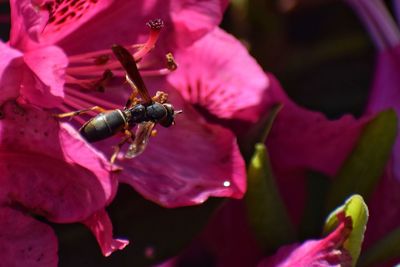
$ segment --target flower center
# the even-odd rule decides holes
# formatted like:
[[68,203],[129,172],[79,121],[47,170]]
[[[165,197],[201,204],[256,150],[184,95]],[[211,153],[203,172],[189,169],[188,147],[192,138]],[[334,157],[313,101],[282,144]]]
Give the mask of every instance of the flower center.
[[[99,105],[106,109],[115,109],[121,107],[87,93],[90,92],[103,92],[107,83],[113,77],[125,77],[125,71],[118,60],[115,57],[111,49],[90,52],[82,54],[69,56],[69,64],[66,70],[65,83],[65,106],[60,109],[67,111],[83,109],[93,106]],[[166,54],[164,64],[161,68],[151,69],[148,66],[144,68],[142,59],[155,47],[160,32],[163,27],[163,21],[159,19],[149,21],[146,25],[150,28],[148,40],[143,44],[134,44],[124,47],[130,52],[138,65],[141,75],[146,76],[165,75],[176,69],[177,65],[171,53]],[[80,118],[76,117],[77,121]]]

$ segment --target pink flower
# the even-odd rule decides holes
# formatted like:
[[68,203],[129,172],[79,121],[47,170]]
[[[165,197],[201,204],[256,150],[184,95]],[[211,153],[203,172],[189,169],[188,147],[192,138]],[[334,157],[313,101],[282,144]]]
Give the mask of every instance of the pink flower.
[[[56,266],[57,243],[51,228],[27,216],[28,212],[58,223],[82,222],[92,230],[106,256],[116,249],[122,249],[128,242],[112,238],[112,225],[103,208],[114,198],[117,185],[116,177],[110,173],[111,167],[105,157],[84,141],[68,123],[59,123],[51,117],[48,108],[56,108],[63,111],[89,107],[91,99],[101,106],[105,101],[95,96],[98,89],[103,89],[103,82],[108,82],[110,70],[117,76],[123,76],[124,72],[117,61],[111,56],[111,44],[121,43],[136,49],[135,58],[140,59],[152,49],[158,37],[159,27],[153,25],[145,45],[134,45],[145,41],[144,26],[132,27],[130,25],[144,25],[149,18],[161,17],[171,25],[162,46],[166,51],[189,45],[216,26],[226,5],[225,1],[172,1],[167,3],[163,1],[39,1],[17,0],[11,2],[12,27],[9,43],[0,43],[1,54],[0,75],[0,103],[3,108],[0,122],[2,161],[0,166],[3,170],[1,197],[1,225],[4,232],[2,244],[7,243],[8,247],[2,250],[3,260],[26,266]],[[115,93],[111,91],[111,98],[117,99],[111,108],[122,108],[130,91]],[[202,129],[212,144],[219,142],[214,135],[206,133],[209,129],[219,134],[232,135],[224,129],[210,126]],[[221,142],[229,146],[233,143],[233,161],[243,168],[242,160],[239,156],[232,136],[228,141]],[[231,160],[226,160],[224,153],[217,154],[213,158],[223,161],[227,171]],[[168,69],[142,71],[149,75],[169,73]],[[232,190],[216,187],[211,194],[228,194]],[[194,184],[193,192],[202,200],[200,187]],[[5,218],[10,215],[16,218],[14,223]],[[158,202],[167,202],[159,196],[154,196]],[[175,186],[177,182],[170,178],[169,184]],[[105,98],[110,95],[97,93]],[[217,187],[209,180],[210,186]]]
[[281,247],[274,256],[264,259],[257,267],[332,267],[337,266],[348,267],[352,266],[352,260],[349,252],[344,247],[344,243],[348,238],[352,229],[352,221],[351,217],[346,217],[344,213],[340,213],[338,216],[339,224],[336,229],[323,239],[317,240],[309,240],[301,244],[294,244]]
[[[348,0],[348,2],[358,14],[368,30],[377,48],[377,55],[374,80],[372,84],[370,96],[366,112],[368,114],[372,114],[388,108],[393,108],[399,117],[400,107],[400,97],[399,99],[400,82],[398,74],[400,70],[400,33],[399,28],[384,3],[380,1]],[[367,231],[366,242],[367,247],[374,244],[381,238],[399,226],[400,209],[392,207],[392,203],[398,203],[400,199],[400,138],[397,137],[391,159],[381,180],[379,186],[376,190],[369,203],[371,214],[369,231]],[[398,1],[394,1],[394,13],[399,19],[400,11]]]

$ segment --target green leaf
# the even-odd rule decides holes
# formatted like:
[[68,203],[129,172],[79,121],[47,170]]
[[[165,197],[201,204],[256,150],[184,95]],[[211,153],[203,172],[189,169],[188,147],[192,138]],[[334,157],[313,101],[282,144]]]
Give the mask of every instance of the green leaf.
[[392,150],[395,141],[397,130],[397,120],[395,111],[391,110],[387,110],[380,113],[366,126],[356,146],[349,157],[345,162],[335,178],[330,192],[327,199],[327,211],[331,210],[352,194],[361,194],[363,198],[368,199],[377,182],[381,176]]
[[361,247],[364,237],[364,233],[366,229],[366,225],[368,220],[368,208],[363,199],[361,195],[353,195],[347,200],[346,200],[345,204],[339,207],[331,213],[325,223],[324,232],[328,233],[332,231],[337,227],[338,221],[336,215],[344,210],[346,216],[350,216],[352,219],[352,224],[353,228],[349,237],[344,244],[345,249],[349,251],[352,258],[352,266],[355,266],[361,251]]
[[283,244],[289,243],[295,240],[295,233],[277,188],[272,174],[267,151],[264,145],[259,143],[255,147],[255,153],[250,163],[248,170],[248,188],[245,197],[247,208],[249,222],[261,246],[267,251],[272,250],[279,247]]
[[[360,258],[359,266],[369,266],[378,265],[383,263],[400,255],[400,227],[387,234],[384,238],[380,240],[367,250],[363,252]],[[400,267],[400,265],[395,265]]]

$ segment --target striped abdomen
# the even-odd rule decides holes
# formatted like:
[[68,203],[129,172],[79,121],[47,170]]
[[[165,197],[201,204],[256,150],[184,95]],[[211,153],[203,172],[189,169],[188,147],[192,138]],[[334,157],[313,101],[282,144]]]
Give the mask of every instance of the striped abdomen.
[[98,114],[98,115],[91,119],[82,126],[79,130],[80,134],[89,142],[94,142],[102,140],[111,136],[122,130],[126,123],[126,119],[124,115],[121,110],[114,110],[107,112]]

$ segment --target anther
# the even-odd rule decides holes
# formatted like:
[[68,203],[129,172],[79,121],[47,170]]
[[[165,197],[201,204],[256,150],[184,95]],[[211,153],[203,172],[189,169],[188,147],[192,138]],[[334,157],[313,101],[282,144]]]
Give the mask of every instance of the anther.
[[105,90],[104,85],[114,76],[112,71],[108,69],[106,69],[103,74],[102,78],[99,80],[98,81],[94,86],[97,90],[97,91],[104,92]]
[[173,53],[168,53],[167,55],[166,53],[167,67],[168,69],[172,71],[176,70],[178,66],[172,54]]
[[151,20],[146,23],[146,25],[152,29],[153,30],[159,30],[163,28],[164,24],[163,20],[159,19],[153,19],[155,20]]
[[95,58],[94,63],[96,65],[103,65],[107,63],[110,59],[110,56],[106,54],[102,54],[104,55],[100,55]]

